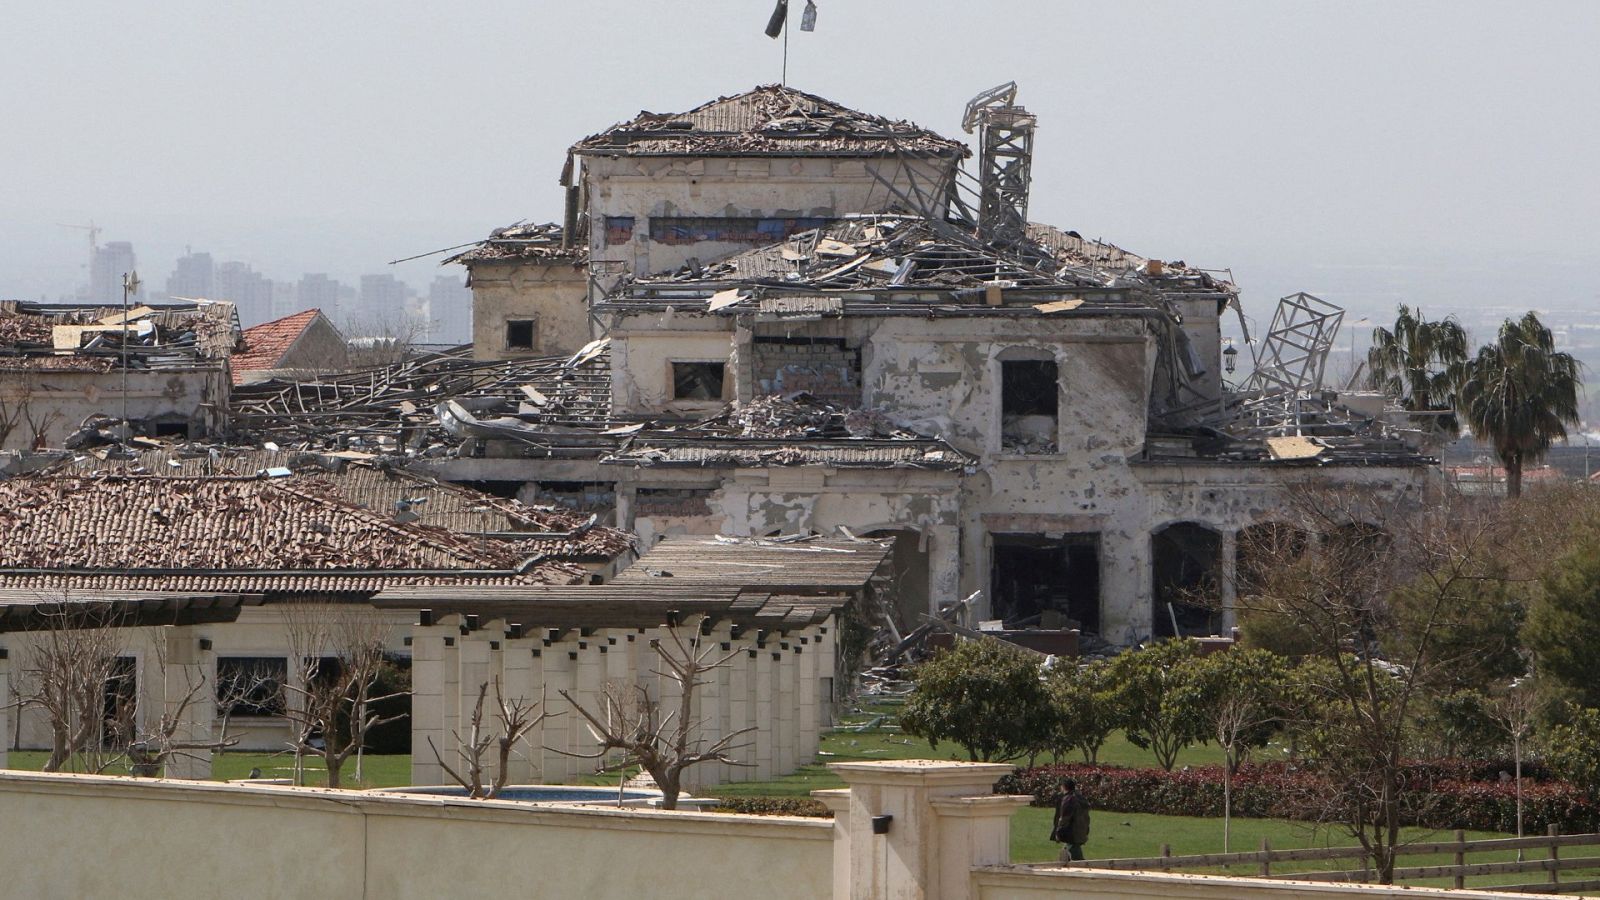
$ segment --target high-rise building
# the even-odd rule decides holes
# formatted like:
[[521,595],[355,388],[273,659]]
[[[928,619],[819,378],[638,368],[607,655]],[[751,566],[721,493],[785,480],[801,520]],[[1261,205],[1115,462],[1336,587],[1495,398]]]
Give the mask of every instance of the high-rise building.
[[431,326],[428,341],[436,343],[458,344],[470,342],[472,338],[472,292],[466,287],[462,276],[440,275],[431,282],[428,295],[428,313]]
[[287,281],[272,281],[271,318],[277,320],[305,309],[298,304],[298,292],[296,283]]
[[[91,263],[88,302],[110,306],[120,305],[123,300],[123,276],[135,270],[135,256],[131,242],[108,242],[96,248]],[[141,291],[133,297],[143,297],[146,292]]]
[[215,273],[215,299],[232,301],[236,306],[241,324],[247,327],[272,319],[273,283],[243,262],[231,261],[218,264]]
[[362,275],[357,313],[350,317],[360,329],[375,331],[398,328],[415,314],[410,305],[414,295],[408,286],[390,274]]
[[211,255],[204,252],[196,253],[186,250],[186,254],[177,260],[173,271],[166,280],[165,298],[175,297],[193,299],[211,299],[215,288],[215,276],[214,265]]
[[332,320],[339,321],[343,314],[341,307],[341,284],[324,273],[306,273],[300,279],[296,288],[298,309],[319,309]]

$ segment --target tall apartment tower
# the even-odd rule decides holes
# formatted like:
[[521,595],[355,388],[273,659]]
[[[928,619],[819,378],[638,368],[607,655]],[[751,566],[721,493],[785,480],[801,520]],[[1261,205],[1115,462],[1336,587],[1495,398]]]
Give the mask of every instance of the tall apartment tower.
[[211,254],[203,252],[195,253],[186,250],[185,255],[177,259],[174,269],[166,280],[165,297],[177,297],[193,299],[211,299],[215,289],[215,268]]
[[[131,242],[108,242],[96,248],[91,263],[88,302],[110,306],[120,305],[123,299],[122,292],[123,275],[135,270],[135,256]],[[145,292],[140,292],[136,297],[143,297]]]
[[215,275],[215,299],[229,300],[235,304],[242,324],[246,327],[272,319],[272,282],[243,262],[231,261],[222,263],[217,267]]
[[339,321],[345,311],[341,309],[341,284],[324,273],[306,273],[300,279],[296,288],[298,308],[302,310],[311,309],[319,309],[330,318]]
[[429,340],[438,343],[457,344],[470,342],[472,338],[472,294],[460,276],[440,275],[431,282],[428,295],[429,314],[431,327]]
[[391,275],[387,273],[361,276],[358,309],[352,318],[359,327],[365,329],[381,329],[387,326],[397,326],[408,318],[412,311],[410,302],[413,296],[409,287]]

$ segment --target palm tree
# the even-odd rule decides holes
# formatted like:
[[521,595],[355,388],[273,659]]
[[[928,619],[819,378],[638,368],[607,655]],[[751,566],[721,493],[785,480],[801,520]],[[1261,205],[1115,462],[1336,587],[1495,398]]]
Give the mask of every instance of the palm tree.
[[1567,437],[1566,425],[1578,425],[1579,364],[1570,354],[1555,351],[1553,333],[1530,311],[1521,320],[1506,320],[1500,328],[1498,341],[1479,350],[1477,356],[1464,366],[1459,390],[1460,408],[1477,438],[1490,442],[1507,473],[1507,494],[1511,498],[1520,497],[1523,466],[1542,458],[1553,440]]
[[1454,434],[1460,429],[1453,410],[1459,367],[1468,360],[1467,335],[1453,318],[1430,322],[1418,311],[1401,304],[1393,331],[1380,327],[1374,330],[1367,361],[1372,387],[1399,400],[1403,408],[1415,412],[1435,412],[1444,414],[1429,417],[1428,428],[1438,434]]

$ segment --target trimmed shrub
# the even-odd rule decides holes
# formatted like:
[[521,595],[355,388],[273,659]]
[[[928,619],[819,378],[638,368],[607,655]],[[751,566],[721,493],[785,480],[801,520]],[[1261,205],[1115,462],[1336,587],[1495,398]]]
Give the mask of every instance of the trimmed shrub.
[[[1223,805],[1222,767],[1202,767],[1176,771],[1067,764],[1016,770],[999,781],[995,792],[1033,795],[1035,806],[1053,807],[1059,799],[1063,779],[1072,777],[1094,808],[1112,811],[1220,818]],[[1459,828],[1506,832],[1515,832],[1516,792],[1514,783],[1469,778],[1486,764],[1454,761],[1436,761],[1407,765],[1403,778],[1405,796],[1402,803],[1403,824],[1439,829]],[[1233,814],[1242,817],[1304,819],[1317,817],[1316,797],[1327,794],[1317,773],[1280,763],[1242,766],[1233,779]],[[1600,825],[1600,805],[1569,783],[1548,780],[1534,781],[1524,777],[1524,831],[1535,833],[1554,823],[1567,833],[1592,832]]]
[[713,811],[755,815],[776,815],[831,818],[833,813],[821,802],[810,797],[761,796],[725,797]]

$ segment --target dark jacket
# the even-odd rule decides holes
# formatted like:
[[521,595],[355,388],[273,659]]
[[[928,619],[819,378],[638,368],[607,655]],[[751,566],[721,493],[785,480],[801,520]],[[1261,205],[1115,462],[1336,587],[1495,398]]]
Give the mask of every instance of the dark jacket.
[[1058,843],[1082,845],[1088,840],[1090,829],[1090,805],[1080,792],[1072,791],[1063,794],[1057,805],[1052,826],[1051,839]]

